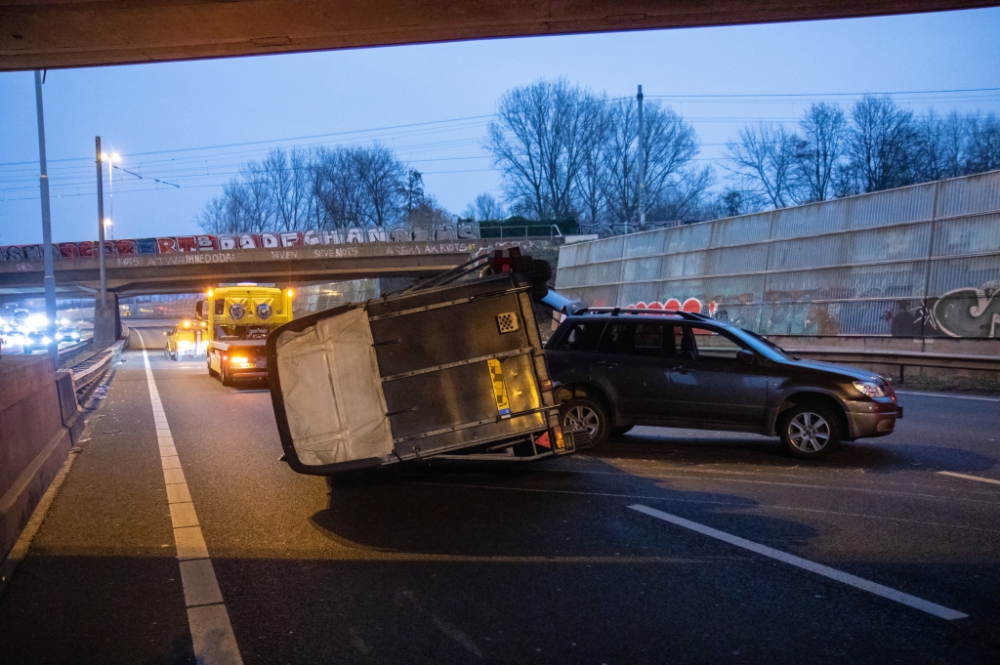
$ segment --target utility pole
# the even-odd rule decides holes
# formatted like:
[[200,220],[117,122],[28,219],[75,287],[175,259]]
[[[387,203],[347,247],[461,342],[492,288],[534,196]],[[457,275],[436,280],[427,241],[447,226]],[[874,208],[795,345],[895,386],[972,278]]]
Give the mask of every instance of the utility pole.
[[642,86],[639,84],[637,93],[638,113],[638,195],[639,219],[639,231],[645,230],[646,224],[646,199],[645,176],[645,145],[644,128],[643,99]]
[[[107,309],[106,287],[107,289],[105,266],[104,246],[105,240],[105,226],[103,208],[103,185],[101,139],[98,135],[95,139],[96,149],[96,160],[99,238],[99,248],[98,252],[99,262],[99,292],[98,307],[102,312]],[[101,317],[98,315],[95,319]]]
[[58,369],[58,343],[56,333],[56,322],[57,314],[54,269],[54,261],[51,231],[51,221],[44,124],[42,89],[42,72],[36,69],[34,73],[38,130],[43,241],[44,275],[43,279],[45,298],[47,326],[47,334],[49,339],[48,350],[56,369]]

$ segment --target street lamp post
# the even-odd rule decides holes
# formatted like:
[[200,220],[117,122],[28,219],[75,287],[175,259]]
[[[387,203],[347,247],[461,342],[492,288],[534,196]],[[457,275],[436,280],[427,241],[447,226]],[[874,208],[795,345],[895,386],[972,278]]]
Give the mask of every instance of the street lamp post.
[[56,340],[56,323],[57,311],[54,270],[54,257],[51,233],[51,219],[44,123],[42,87],[42,73],[36,69],[34,74],[38,131],[40,174],[40,188],[42,215],[44,276],[43,281],[46,307],[47,333],[49,341],[47,350],[58,370],[58,344]]
[[113,168],[114,162],[120,162],[122,157],[117,153],[101,153],[102,160],[106,161],[108,165],[109,181],[109,216],[105,221],[105,225],[111,227],[111,239],[114,240],[114,232],[113,223],[114,219],[113,210]]
[[106,279],[104,249],[105,235],[105,230],[103,206],[103,175],[101,171],[101,166],[102,160],[106,155],[101,152],[101,137],[95,137],[96,151],[97,179],[98,212],[99,220],[99,247],[98,251],[99,267],[99,309],[103,311],[107,308],[106,291]]

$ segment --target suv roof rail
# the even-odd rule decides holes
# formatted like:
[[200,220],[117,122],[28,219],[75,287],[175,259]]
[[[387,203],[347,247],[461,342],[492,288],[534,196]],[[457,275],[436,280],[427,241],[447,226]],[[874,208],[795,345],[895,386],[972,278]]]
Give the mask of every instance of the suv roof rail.
[[609,313],[613,316],[617,316],[623,314],[631,314],[636,315],[647,314],[663,314],[671,316],[678,316],[687,320],[700,321],[715,321],[712,317],[699,313],[680,310],[655,309],[627,307],[588,307],[582,314],[590,313],[605,314]]

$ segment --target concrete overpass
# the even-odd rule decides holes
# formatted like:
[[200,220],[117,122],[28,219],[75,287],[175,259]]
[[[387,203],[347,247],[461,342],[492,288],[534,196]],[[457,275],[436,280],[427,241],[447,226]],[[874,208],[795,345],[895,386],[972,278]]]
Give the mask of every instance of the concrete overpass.
[[491,38],[826,19],[996,6],[996,0],[627,0],[381,0],[125,0],[0,0],[0,71],[121,64]]
[[[200,291],[220,282],[251,281],[274,282],[284,285],[310,282],[379,277],[422,277],[435,274],[464,262],[485,243],[452,241],[415,243],[360,243],[347,245],[305,246],[265,249],[195,252],[149,255],[105,256],[108,291],[120,296]],[[56,260],[55,275],[60,297],[83,297],[94,294],[99,286],[99,267],[97,257]],[[24,298],[39,295],[42,289],[44,269],[42,260],[0,263],[0,296]]]
[[[416,242],[379,242],[285,247],[273,249],[244,249],[144,255],[105,256],[108,291],[118,296],[198,292],[222,282],[253,281],[291,285],[365,278],[424,277],[439,273],[465,262],[480,249],[490,250],[498,246],[495,239]],[[99,267],[97,257],[55,260],[57,296],[61,298],[93,297],[99,287]],[[43,261],[0,261],[0,301],[39,297],[42,293],[44,269]],[[502,246],[520,246],[524,252],[552,250],[555,242],[546,238],[505,242]]]

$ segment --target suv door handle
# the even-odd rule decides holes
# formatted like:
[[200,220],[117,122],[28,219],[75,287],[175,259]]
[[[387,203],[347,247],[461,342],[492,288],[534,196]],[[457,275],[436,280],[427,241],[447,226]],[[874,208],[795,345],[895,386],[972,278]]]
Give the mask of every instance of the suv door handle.
[[693,373],[697,370],[680,366],[678,367],[674,367],[670,369],[671,372],[675,372],[686,375]]

